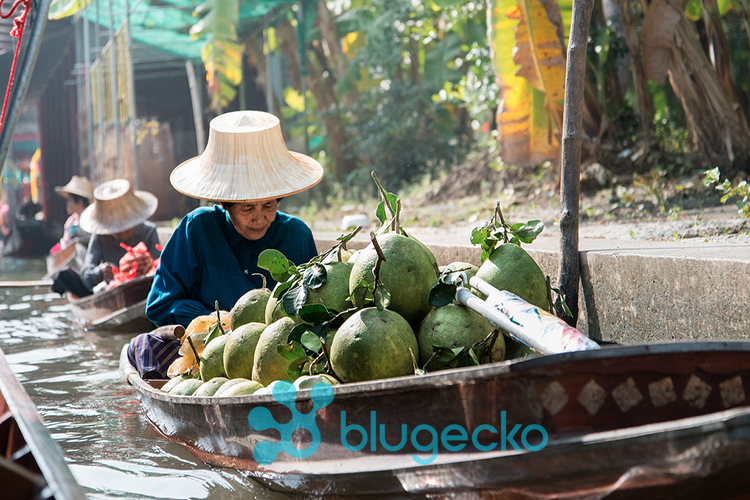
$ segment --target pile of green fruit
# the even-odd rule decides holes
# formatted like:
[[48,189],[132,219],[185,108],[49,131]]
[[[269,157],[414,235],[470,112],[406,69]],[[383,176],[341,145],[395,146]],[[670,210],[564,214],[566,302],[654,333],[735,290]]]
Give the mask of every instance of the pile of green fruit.
[[272,291],[265,288],[248,291],[222,319],[218,310],[213,324],[203,319],[203,338],[188,326],[181,352],[185,354],[169,372],[174,376],[162,389],[173,394],[201,396],[234,396],[269,393],[275,381],[287,380],[304,389],[320,382],[334,385],[403,376],[497,361],[530,353],[493,328],[481,315],[455,302],[455,286],[460,277],[476,275],[498,289],[510,291],[540,308],[549,309],[551,296],[546,279],[538,265],[519,245],[533,240],[544,227],[540,221],[511,225],[506,224],[498,207],[489,223],[474,230],[471,242],[482,246],[481,266],[456,261],[440,268],[430,249],[399,226],[400,198],[384,190],[373,174],[383,198],[375,212],[382,224],[368,246],[352,254],[345,246],[361,228],[340,237],[334,248],[297,267],[276,249],[262,252],[257,265],[267,270],[278,283]]

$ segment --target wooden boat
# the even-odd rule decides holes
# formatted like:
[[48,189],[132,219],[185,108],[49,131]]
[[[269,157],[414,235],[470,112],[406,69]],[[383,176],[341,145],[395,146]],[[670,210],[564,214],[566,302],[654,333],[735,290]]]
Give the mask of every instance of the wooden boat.
[[18,381],[8,365],[2,350],[0,350],[0,451],[0,483],[2,487],[2,498],[11,500],[36,499],[85,499],[84,492],[76,481],[66,463],[62,452],[44,426],[40,416],[25,390]]
[[154,325],[145,316],[146,301],[153,279],[153,275],[146,275],[124,283],[110,289],[77,299],[70,299],[73,312],[81,321],[88,328],[134,332],[153,329]]
[[[268,395],[213,398],[169,395],[158,389],[165,381],[143,381],[129,364],[125,348],[120,361],[121,376],[136,388],[141,406],[153,426],[167,438],[185,446],[206,462],[246,470],[249,475],[273,489],[312,497],[467,498],[649,498],[739,498],[749,490],[750,442],[750,342],[720,342],[716,341],[616,347],[552,355],[407,377],[335,386],[333,399],[326,407],[307,390],[296,393],[297,419],[315,409],[314,426],[321,438],[316,449],[312,429],[296,432],[275,423],[260,431],[249,424],[249,413],[264,406],[276,422],[290,422],[290,409]],[[303,459],[280,452],[271,463],[260,464],[254,460],[253,449],[261,442],[279,443],[281,428],[296,450],[312,446],[314,453]],[[506,439],[510,434],[519,450]]]
[[71,267],[76,270],[78,270],[78,265],[75,259],[77,250],[77,246],[75,243],[61,249],[56,253],[47,255],[45,259],[47,271],[46,277],[50,278],[55,276],[56,273],[65,267]]

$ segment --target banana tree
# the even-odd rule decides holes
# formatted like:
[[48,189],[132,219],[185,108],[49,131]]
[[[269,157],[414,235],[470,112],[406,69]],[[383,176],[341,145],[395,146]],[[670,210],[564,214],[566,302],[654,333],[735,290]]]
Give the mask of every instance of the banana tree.
[[237,36],[237,27],[239,12],[239,0],[205,0],[194,9],[193,16],[202,17],[189,31],[193,38],[207,37],[201,52],[201,56],[206,68],[206,75],[208,87],[211,98],[211,107],[218,111],[227,106],[236,96],[236,87],[240,84],[242,77],[242,64],[243,46],[239,42]]
[[[492,0],[488,6],[491,25],[491,45],[494,54],[493,61],[497,79],[502,91],[501,103],[497,115],[500,155],[505,162],[525,166],[559,158],[565,73],[565,47],[563,33],[563,16],[557,0]],[[570,15],[568,10],[565,16],[569,23]]]

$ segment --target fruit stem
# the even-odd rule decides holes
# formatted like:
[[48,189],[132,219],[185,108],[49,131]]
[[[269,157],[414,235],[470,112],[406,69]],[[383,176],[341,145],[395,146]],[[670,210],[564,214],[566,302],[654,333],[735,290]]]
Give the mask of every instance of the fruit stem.
[[552,293],[550,276],[548,274],[546,277],[546,289],[548,301],[548,304],[549,312],[554,315],[556,314],[552,298]]
[[500,228],[503,232],[503,238],[505,243],[508,243],[509,239],[508,238],[508,226],[504,219],[500,206],[500,202],[497,202],[495,210],[495,219],[499,218],[500,224]]
[[380,246],[376,238],[375,233],[371,231],[370,236],[373,246],[376,251],[378,257],[375,265],[373,271],[374,276],[375,280],[373,294],[376,288],[380,285],[380,281],[379,277],[380,267],[382,262],[387,261]]
[[435,359],[439,352],[440,351],[434,351],[432,355],[422,367],[422,369],[426,371],[428,365]]
[[265,276],[261,273],[253,273],[253,275],[257,275],[261,277],[262,281],[262,287],[263,289],[267,288],[267,280]]
[[397,199],[397,206],[395,215],[394,219],[394,224],[393,229],[396,234],[399,234],[400,230],[400,219],[401,205],[401,201],[400,197],[398,198]]
[[377,176],[374,171],[371,171],[371,175],[378,188],[383,199],[384,204],[386,208],[391,215],[391,218],[397,214],[394,213],[387,196],[387,193],[381,184]]
[[222,336],[226,334],[226,333],[223,328],[221,322],[220,310],[218,300],[216,300],[215,303],[215,307],[217,314],[217,323]]
[[[197,351],[194,345],[192,338],[188,335],[187,339],[190,346],[194,354],[195,359],[196,363],[200,361],[200,356]],[[192,371],[192,366],[191,369]]]

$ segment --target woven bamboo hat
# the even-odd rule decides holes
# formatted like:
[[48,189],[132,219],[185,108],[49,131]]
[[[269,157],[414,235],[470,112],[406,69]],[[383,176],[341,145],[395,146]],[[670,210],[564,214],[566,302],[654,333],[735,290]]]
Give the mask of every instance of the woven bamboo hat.
[[69,194],[72,194],[80,196],[89,200],[89,202],[93,201],[93,196],[94,186],[87,178],[74,175],[69,182],[69,183],[64,186],[58,186],[54,188],[54,191],[62,197],[67,198]]
[[191,197],[215,201],[236,202],[262,201],[287,196],[309,189],[320,181],[323,175],[322,166],[314,159],[302,154],[288,151],[284,143],[278,118],[270,113],[255,111],[239,111],[223,114],[211,120],[207,147],[201,155],[184,162],[176,167],[171,174],[170,182],[177,191]]
[[128,230],[145,221],[156,211],[158,204],[158,199],[151,193],[144,191],[134,191],[129,181],[125,179],[116,179],[98,185],[93,193],[94,203],[85,209],[81,215],[79,223],[81,228],[92,234],[112,234]]

